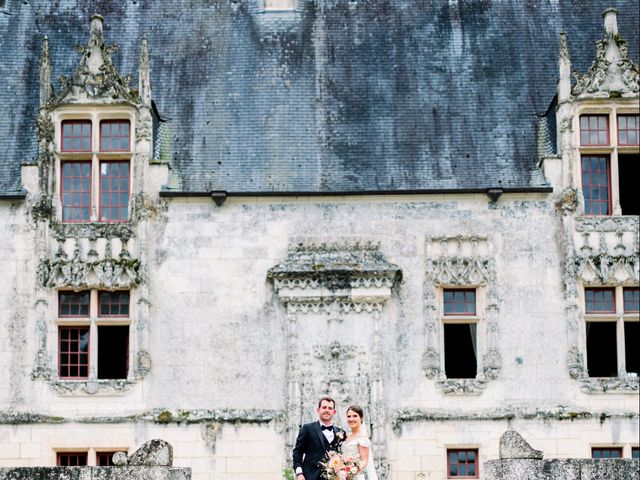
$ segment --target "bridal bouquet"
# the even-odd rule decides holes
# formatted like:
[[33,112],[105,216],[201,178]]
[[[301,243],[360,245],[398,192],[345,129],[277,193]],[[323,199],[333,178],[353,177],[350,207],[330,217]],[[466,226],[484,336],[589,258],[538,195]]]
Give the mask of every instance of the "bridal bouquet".
[[360,471],[357,461],[353,458],[334,451],[327,452],[327,457],[325,461],[321,463],[323,470],[323,477],[327,480],[353,480]]

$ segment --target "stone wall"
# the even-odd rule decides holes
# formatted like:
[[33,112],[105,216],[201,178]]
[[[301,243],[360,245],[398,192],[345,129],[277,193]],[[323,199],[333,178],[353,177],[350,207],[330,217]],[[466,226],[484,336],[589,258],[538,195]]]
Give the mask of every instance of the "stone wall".
[[534,450],[516,431],[511,430],[504,433],[500,441],[500,459],[487,461],[484,465],[484,480],[633,480],[637,479],[640,472],[640,461],[636,459],[589,459],[585,458],[553,459],[544,460],[542,451]]
[[113,457],[114,466],[104,467],[83,466],[75,467],[30,467],[0,468],[0,480],[191,480],[191,468],[172,468],[173,458],[173,450],[170,444],[162,440],[155,439],[146,443],[129,457],[123,452],[116,453]]

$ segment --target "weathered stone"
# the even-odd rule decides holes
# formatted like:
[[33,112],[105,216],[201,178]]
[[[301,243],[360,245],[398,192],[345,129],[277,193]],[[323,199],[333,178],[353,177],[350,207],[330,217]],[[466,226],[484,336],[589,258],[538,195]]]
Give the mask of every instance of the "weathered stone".
[[127,465],[128,458],[126,453],[124,452],[115,452],[112,458],[112,463],[116,466],[123,466]]
[[169,443],[160,439],[154,439],[147,442],[142,446],[128,458],[128,465],[133,466],[171,466],[173,462],[173,449]]
[[543,459],[543,452],[532,448],[524,438],[515,430],[511,430],[504,433],[500,439],[499,450],[500,459]]

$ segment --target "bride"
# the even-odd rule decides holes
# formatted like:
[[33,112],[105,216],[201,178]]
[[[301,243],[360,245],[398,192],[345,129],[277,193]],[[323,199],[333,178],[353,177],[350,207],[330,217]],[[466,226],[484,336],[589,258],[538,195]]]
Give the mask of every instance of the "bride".
[[351,430],[342,446],[343,453],[352,457],[359,462],[362,473],[356,476],[354,480],[377,480],[378,478],[376,473],[371,450],[371,442],[364,430],[362,423],[364,417],[364,413],[362,408],[356,405],[352,405],[347,410],[347,422]]

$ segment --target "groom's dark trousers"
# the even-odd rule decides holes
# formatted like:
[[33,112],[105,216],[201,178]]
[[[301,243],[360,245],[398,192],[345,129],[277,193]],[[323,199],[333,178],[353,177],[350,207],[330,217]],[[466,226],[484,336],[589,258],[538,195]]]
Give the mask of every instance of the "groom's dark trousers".
[[345,435],[343,430],[334,426],[334,439],[330,444],[322,432],[319,420],[302,426],[297,437],[293,453],[293,465],[294,471],[301,466],[306,480],[320,480],[321,470],[319,462],[323,461],[327,452],[331,450],[338,451]]

